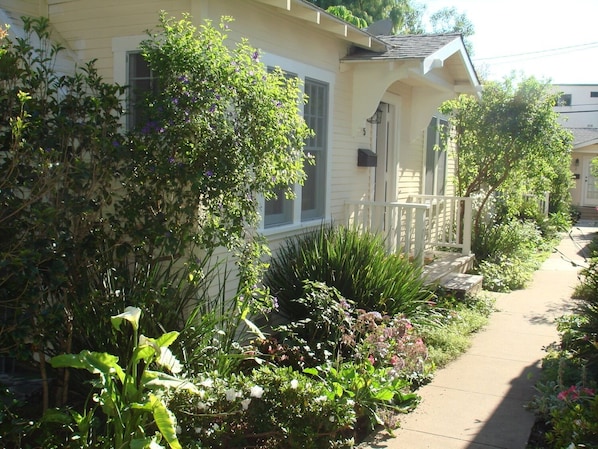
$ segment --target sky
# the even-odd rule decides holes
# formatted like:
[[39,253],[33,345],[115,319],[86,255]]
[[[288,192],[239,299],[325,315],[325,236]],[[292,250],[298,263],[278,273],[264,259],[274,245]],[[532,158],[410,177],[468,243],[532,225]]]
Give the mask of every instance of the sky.
[[425,6],[428,15],[446,7],[455,7],[459,13],[465,13],[474,26],[475,34],[470,38],[473,48],[472,59],[477,72],[487,79],[499,81],[513,72],[517,75],[530,76],[556,84],[598,84],[598,0],[418,0],[417,3]]

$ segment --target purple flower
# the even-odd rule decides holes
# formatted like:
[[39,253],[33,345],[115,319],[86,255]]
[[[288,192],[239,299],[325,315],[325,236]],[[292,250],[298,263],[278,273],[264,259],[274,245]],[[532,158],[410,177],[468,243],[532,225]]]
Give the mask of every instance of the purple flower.
[[170,164],[174,164],[176,161],[174,157],[169,157],[168,161]]
[[177,79],[181,82],[185,84],[188,84],[189,83],[189,79],[184,75],[182,75]]
[[258,61],[259,59],[259,53],[256,49],[256,51],[254,51],[252,55],[252,59],[255,61]]
[[210,113],[214,113],[216,109],[216,104],[212,104],[209,110]]
[[214,175],[213,171],[209,170],[208,170],[203,174],[207,177],[212,177]]
[[179,99],[175,97],[175,98],[172,99],[172,103],[175,105],[178,105],[179,101]]

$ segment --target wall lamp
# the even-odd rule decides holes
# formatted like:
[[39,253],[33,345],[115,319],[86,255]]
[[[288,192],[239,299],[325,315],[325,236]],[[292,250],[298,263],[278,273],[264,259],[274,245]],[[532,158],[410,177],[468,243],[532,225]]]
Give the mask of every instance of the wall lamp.
[[381,124],[382,120],[382,110],[381,110],[378,108],[375,112],[370,118],[366,119],[367,122],[371,124]]
[[579,158],[576,158],[574,162],[576,168],[578,168],[580,163],[580,162]]

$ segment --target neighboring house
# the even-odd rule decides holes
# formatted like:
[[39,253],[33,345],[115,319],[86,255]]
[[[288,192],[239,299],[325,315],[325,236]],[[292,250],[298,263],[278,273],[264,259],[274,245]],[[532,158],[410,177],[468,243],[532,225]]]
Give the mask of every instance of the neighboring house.
[[554,89],[560,94],[560,99],[554,110],[561,114],[561,124],[571,131],[574,135],[571,170],[574,174],[574,185],[571,190],[572,202],[575,206],[598,206],[598,187],[597,182],[590,170],[592,159],[598,156],[598,84],[567,84],[563,85],[554,85]]
[[[278,66],[302,79],[310,100],[302,113],[317,135],[307,143],[306,150],[315,156],[316,165],[307,167],[308,178],[304,186],[296,188],[297,198],[264,203],[262,230],[273,245],[309,227],[325,222],[348,222],[350,212],[362,225],[373,227],[372,219],[363,219],[363,211],[373,215],[372,203],[425,202],[428,206],[399,209],[399,215],[407,217],[403,224],[387,223],[391,209],[383,208],[384,230],[394,229],[402,239],[414,239],[416,234],[431,239],[432,227],[431,198],[417,199],[415,195],[452,195],[451,177],[454,166],[445,152],[433,151],[439,141],[438,108],[442,102],[462,93],[477,94],[480,84],[460,35],[375,36],[354,27],[303,0],[76,0],[0,0],[0,6],[17,26],[20,14],[49,16],[54,35],[78,61],[98,60],[96,65],[105,80],[136,86],[146,83],[152,78],[138,53],[139,43],[147,37],[145,31],[157,25],[160,9],[178,17],[187,11],[197,25],[207,19],[218,22],[222,16],[231,16],[235,19],[228,34],[232,42],[245,38],[262,52],[262,61],[269,66]],[[414,221],[418,210],[425,211],[424,221]],[[423,257],[422,251],[411,248],[410,252]],[[453,205],[453,213],[464,208]]]

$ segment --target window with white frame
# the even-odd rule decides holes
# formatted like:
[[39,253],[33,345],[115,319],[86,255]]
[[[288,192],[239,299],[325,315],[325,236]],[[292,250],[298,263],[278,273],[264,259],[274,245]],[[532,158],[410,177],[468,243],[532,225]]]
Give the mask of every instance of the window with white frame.
[[[262,61],[273,67],[278,66],[286,70],[289,76],[296,76],[303,80],[303,88],[308,100],[306,104],[299,105],[301,111],[307,124],[314,132],[314,136],[306,141],[304,151],[315,164],[306,163],[304,167],[307,176],[303,186],[294,186],[295,199],[285,198],[285,188],[279,189],[277,198],[263,202],[263,227],[269,229],[283,226],[296,225],[312,220],[320,220],[326,218],[328,183],[328,162],[330,98],[330,86],[334,79],[334,74],[285,58],[271,55]],[[128,118],[127,125],[129,129],[144,125],[146,119],[138,101],[148,91],[158,89],[157,84],[147,64],[138,50],[127,50],[135,40],[122,38],[114,40],[115,80],[130,86],[127,101]],[[125,61],[124,55],[126,55],[126,67],[120,68],[121,61]]]
[[303,107],[303,116],[310,129],[314,132],[313,136],[305,142],[304,151],[312,162],[304,165],[306,176],[303,186],[295,186],[294,190],[296,195],[295,199],[287,199],[284,194],[284,189],[280,189],[276,198],[264,202],[264,213],[263,222],[264,228],[270,229],[282,226],[296,225],[313,220],[320,220],[326,217],[327,186],[327,171],[329,126],[330,82],[305,75],[305,71],[310,70],[300,66],[298,70],[294,70],[290,73],[301,78],[304,83],[304,92],[307,97],[307,102]]
[[448,131],[448,122],[444,119],[437,117],[433,117],[428,125],[426,135],[425,179],[424,195],[438,195],[443,196],[445,193],[447,162],[447,152],[444,145],[446,141],[445,136]]

